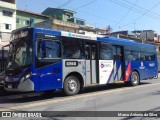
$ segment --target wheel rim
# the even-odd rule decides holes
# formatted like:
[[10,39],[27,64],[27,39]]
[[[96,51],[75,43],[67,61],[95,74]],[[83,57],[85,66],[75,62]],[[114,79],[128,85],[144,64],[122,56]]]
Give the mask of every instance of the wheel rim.
[[77,82],[73,79],[72,79],[68,81],[68,90],[71,92],[75,92],[77,88]]
[[138,77],[136,73],[133,73],[132,76],[132,82],[135,84],[139,83],[138,82]]

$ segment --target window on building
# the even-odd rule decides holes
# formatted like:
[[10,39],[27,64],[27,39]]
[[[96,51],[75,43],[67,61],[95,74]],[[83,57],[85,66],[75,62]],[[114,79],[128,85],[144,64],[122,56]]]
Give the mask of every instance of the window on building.
[[5,29],[10,30],[11,30],[11,24],[5,24]]
[[154,34],[154,37],[158,37],[158,35],[156,34]]
[[22,20],[22,24],[25,25],[26,25],[26,24],[25,20]]
[[16,23],[20,23],[20,19],[18,17],[16,20]]
[[28,25],[30,24],[30,21],[29,20],[25,20],[25,24]]
[[13,13],[9,11],[3,10],[2,12],[4,17],[5,16],[12,17],[13,15]]
[[71,17],[70,14],[65,14],[65,18],[68,19]]
[[76,20],[76,24],[83,25],[85,24],[84,21],[80,20]]
[[25,25],[29,25],[30,21],[29,20],[25,20],[17,18],[16,21],[16,23]]

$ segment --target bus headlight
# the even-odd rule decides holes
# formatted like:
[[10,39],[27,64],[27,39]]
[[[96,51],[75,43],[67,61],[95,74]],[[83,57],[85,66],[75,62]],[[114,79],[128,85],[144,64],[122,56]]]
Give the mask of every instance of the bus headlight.
[[20,83],[21,83],[28,79],[29,77],[30,79],[31,74],[29,74],[31,73],[27,74],[23,77],[21,78]]
[[32,75],[30,73],[25,75],[25,79],[27,79]]

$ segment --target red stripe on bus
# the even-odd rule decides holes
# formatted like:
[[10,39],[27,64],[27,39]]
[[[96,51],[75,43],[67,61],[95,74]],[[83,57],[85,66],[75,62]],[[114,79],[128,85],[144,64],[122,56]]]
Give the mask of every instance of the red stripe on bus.
[[125,75],[126,75],[126,80],[124,81],[128,81],[130,75],[131,69],[131,63],[129,62]]

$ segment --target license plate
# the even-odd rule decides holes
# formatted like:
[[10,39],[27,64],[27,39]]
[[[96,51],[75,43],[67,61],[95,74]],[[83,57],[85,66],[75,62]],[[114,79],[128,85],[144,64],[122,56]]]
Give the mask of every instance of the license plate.
[[7,85],[9,86],[7,87],[11,89],[12,87],[12,85]]

